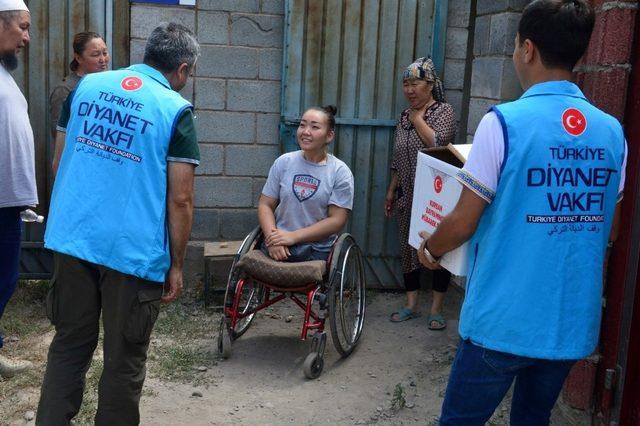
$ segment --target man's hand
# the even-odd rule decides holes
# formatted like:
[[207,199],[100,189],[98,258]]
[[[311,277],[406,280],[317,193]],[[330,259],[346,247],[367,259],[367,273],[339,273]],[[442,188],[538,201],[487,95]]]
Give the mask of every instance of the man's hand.
[[283,261],[287,259],[290,255],[290,251],[289,251],[288,247],[280,245],[276,246],[269,246],[268,249],[269,256],[273,259],[279,261]]
[[429,261],[429,260],[426,256],[424,251],[426,246],[426,242],[430,236],[427,232],[421,231],[419,234],[422,239],[423,239],[419,249],[417,251],[418,258],[421,264],[429,269],[434,270],[441,269],[440,263],[434,263]]
[[278,229],[273,229],[269,235],[265,236],[265,241],[268,247],[275,246],[291,246],[296,244],[297,240],[296,236],[294,232],[290,232]]
[[181,268],[173,267],[173,265],[167,273],[166,280],[164,286],[164,293],[161,299],[161,303],[169,303],[173,301],[181,294],[183,287],[183,272]]

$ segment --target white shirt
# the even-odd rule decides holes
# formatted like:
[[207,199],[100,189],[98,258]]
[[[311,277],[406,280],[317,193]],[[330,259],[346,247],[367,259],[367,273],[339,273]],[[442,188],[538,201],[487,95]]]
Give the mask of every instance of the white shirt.
[[[479,196],[489,203],[493,202],[500,175],[500,171],[504,157],[504,137],[502,127],[496,114],[492,111],[484,115],[478,126],[473,141],[473,146],[463,168],[465,174],[470,182],[459,180],[466,186]],[[625,140],[625,151],[618,193],[618,201],[622,200],[622,194],[626,175],[625,171],[627,162],[627,145]]]
[[35,176],[34,143],[33,133],[29,119],[27,101],[12,77],[0,63],[0,208],[22,206],[35,206],[38,202]]

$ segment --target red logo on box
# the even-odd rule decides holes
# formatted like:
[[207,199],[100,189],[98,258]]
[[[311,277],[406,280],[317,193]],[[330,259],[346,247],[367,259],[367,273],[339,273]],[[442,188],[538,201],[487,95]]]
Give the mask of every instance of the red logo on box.
[[578,136],[585,131],[587,126],[587,122],[585,117],[582,112],[577,109],[573,108],[569,108],[563,112],[562,119],[563,126],[565,130],[568,133],[574,136]]
[[436,193],[440,193],[442,191],[443,185],[443,181],[441,177],[442,176],[436,176],[434,180],[434,189]]
[[131,76],[132,77],[125,77],[121,82],[121,87],[125,90],[130,91],[134,91],[139,89],[143,86],[143,82],[140,78]]

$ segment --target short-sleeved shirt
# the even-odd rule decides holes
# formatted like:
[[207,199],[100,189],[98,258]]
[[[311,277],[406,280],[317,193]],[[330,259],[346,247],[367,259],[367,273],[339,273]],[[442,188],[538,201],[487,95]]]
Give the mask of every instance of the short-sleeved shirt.
[[55,138],[57,124],[64,104],[69,95],[75,88],[80,80],[80,78],[76,73],[72,73],[64,78],[60,84],[54,88],[49,98],[49,102],[51,125],[51,133],[53,138]]
[[[490,204],[495,197],[504,155],[504,137],[501,124],[495,112],[489,112],[482,119],[477,128],[473,141],[473,147],[463,168],[464,173],[468,179],[460,179],[462,183]],[[626,173],[625,173],[628,149],[625,141],[625,151],[618,191],[618,202],[622,199]]]
[[[197,139],[193,113],[190,109],[186,109],[179,117],[169,145],[167,161],[176,162],[184,162],[199,165],[200,159],[200,154]],[[66,133],[66,129],[70,116],[70,108],[74,92],[72,91],[65,101],[61,111],[56,130]]]
[[[345,163],[332,155],[328,155],[325,163],[315,163],[305,160],[302,150],[284,154],[277,159],[272,166],[262,192],[263,195],[280,200],[275,212],[276,228],[288,231],[295,231],[312,225],[328,217],[328,206],[332,205],[351,210],[353,205],[354,187],[354,181],[352,173]],[[332,235],[326,239],[312,243],[313,248],[320,251],[329,251],[334,241],[336,236]]]
[[34,206],[39,202],[36,187],[34,154],[34,138],[29,118],[27,101],[12,77],[0,63],[0,208],[11,207]]

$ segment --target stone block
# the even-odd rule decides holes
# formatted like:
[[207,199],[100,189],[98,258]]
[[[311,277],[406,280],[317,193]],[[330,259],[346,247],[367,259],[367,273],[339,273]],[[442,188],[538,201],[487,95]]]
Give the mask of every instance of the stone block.
[[448,12],[447,23],[448,27],[469,28],[470,9],[471,1],[467,0],[448,0]]
[[258,75],[258,68],[257,49],[241,47],[227,46],[202,46],[201,50],[201,54],[196,67],[196,76],[201,77],[225,77],[255,79]]
[[262,49],[258,51],[259,69],[259,78],[265,80],[281,80],[283,54],[282,49]]
[[197,0],[197,6],[199,10],[213,10],[220,11],[243,12],[259,12],[259,0]]
[[[451,105],[454,111],[456,118],[457,122],[460,122],[461,114],[463,106],[462,105],[462,101],[463,95],[462,90],[445,90],[445,98],[447,102]],[[459,128],[457,133],[459,136]]]
[[507,12],[491,16],[491,24],[488,54],[512,56],[514,48],[515,39],[520,18],[520,13]]
[[203,144],[199,144],[200,154],[201,159],[200,164],[196,169],[196,175],[218,175],[222,173],[224,161],[224,149],[222,145]]
[[521,12],[524,8],[531,0],[477,0],[477,15],[481,15],[498,13],[502,12],[511,11]]
[[444,67],[444,71],[443,82],[445,89],[463,89],[464,85],[465,68],[466,64],[465,60],[449,59],[445,59]]
[[258,221],[257,211],[253,209],[241,210],[224,210],[221,212],[220,231],[221,238],[227,240],[242,240],[259,224]]
[[142,63],[144,56],[145,48],[146,44],[146,40],[136,39],[131,39],[130,46],[130,64]]
[[197,208],[193,212],[193,222],[191,234],[191,240],[209,240],[218,238],[220,231],[219,214],[218,210]]
[[266,178],[254,178],[253,181],[253,203],[254,207],[258,207],[259,199],[262,193],[262,190],[266,182]]
[[225,108],[226,96],[226,80],[220,79],[214,79],[196,78],[195,81],[195,107],[201,109],[206,109],[221,110]]
[[145,5],[135,4],[131,8],[131,37],[146,39],[153,30],[162,22],[175,22],[183,25],[195,32],[195,10],[189,8],[169,7],[157,7]]
[[284,15],[284,0],[261,0],[261,12],[264,13]]
[[511,58],[487,57],[480,57],[473,60],[473,66],[471,84],[471,96],[476,97],[496,99],[500,100],[513,99],[519,96],[521,90]]
[[491,26],[491,15],[481,16],[476,18],[475,22],[474,45],[473,52],[475,57],[488,54],[489,49],[489,45]]
[[459,59],[465,59],[467,55],[467,50],[468,30],[465,28],[448,28],[446,36],[445,55],[446,58]]
[[228,44],[229,40],[229,14],[225,13],[204,11],[198,13],[197,23],[198,33],[198,40],[200,43],[223,44]]
[[637,9],[625,8],[619,8],[600,12],[596,14],[596,20],[588,49],[584,59],[584,64],[622,64],[630,62],[632,43],[623,41],[633,39],[634,23],[636,19]]
[[196,122],[196,126],[200,142],[229,143],[253,143],[255,140],[255,115],[251,113],[227,112],[218,112],[202,111],[197,111],[198,119]]
[[469,111],[467,131],[471,135],[475,134],[476,129],[483,116],[487,113],[490,107],[499,103],[497,100],[475,98],[471,98],[469,104]]
[[235,146],[231,145],[226,148],[225,153],[225,175],[230,176],[255,176],[266,177],[273,162],[279,154],[279,147],[270,145],[248,146]]
[[279,145],[279,130],[280,118],[279,114],[257,114],[256,118],[257,118],[256,128],[257,132],[257,138],[256,142],[259,144]]
[[213,208],[226,207],[251,207],[253,202],[252,185],[252,179],[241,177],[218,177],[196,176],[194,186],[195,197],[194,206],[197,207]]
[[231,44],[237,46],[276,47],[282,47],[283,39],[283,16],[259,15],[232,14],[231,19]]
[[232,111],[278,112],[280,111],[280,83],[275,81],[228,80],[227,85],[227,110]]

